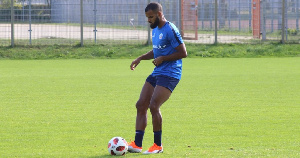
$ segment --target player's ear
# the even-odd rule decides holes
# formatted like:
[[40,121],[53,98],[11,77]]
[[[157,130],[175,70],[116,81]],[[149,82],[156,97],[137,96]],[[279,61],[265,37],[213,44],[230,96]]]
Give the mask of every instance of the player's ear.
[[159,17],[163,17],[161,16],[163,15],[161,11],[158,11],[157,13]]

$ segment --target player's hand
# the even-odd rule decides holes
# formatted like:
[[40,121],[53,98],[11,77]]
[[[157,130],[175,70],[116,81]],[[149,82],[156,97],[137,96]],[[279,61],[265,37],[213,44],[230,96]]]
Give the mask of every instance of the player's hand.
[[140,59],[138,58],[133,61],[132,62],[130,66],[130,69],[133,70],[135,69],[140,62]]
[[159,66],[163,61],[163,57],[161,56],[156,58],[151,62],[156,66]]

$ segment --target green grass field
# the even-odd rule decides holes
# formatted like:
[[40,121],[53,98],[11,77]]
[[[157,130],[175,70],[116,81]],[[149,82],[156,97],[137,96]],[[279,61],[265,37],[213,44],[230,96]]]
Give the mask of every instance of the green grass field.
[[[138,99],[141,88],[146,78],[153,69],[151,61],[143,61],[134,72],[129,70],[131,59],[83,59],[79,60],[0,60],[0,157],[68,157],[97,158],[108,157],[107,144],[110,139],[115,136],[121,136],[127,140],[134,139],[135,125],[135,103]],[[184,59],[183,78],[169,100],[162,106],[163,124],[163,137],[164,153],[145,157],[270,157],[300,157],[300,58],[212,58],[208,59],[198,58],[190,58]],[[153,144],[153,137],[151,120],[149,120],[144,139],[144,150]],[[129,154],[125,157],[137,157],[143,154]]]

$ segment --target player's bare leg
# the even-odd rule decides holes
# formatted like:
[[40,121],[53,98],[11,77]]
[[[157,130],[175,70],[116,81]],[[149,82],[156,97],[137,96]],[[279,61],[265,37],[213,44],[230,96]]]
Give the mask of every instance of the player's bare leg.
[[141,92],[140,97],[136,104],[137,113],[136,120],[136,132],[135,141],[131,141],[133,142],[129,143],[128,150],[130,152],[141,152],[142,150],[142,142],[145,129],[147,125],[147,111],[149,107],[150,102],[154,89],[154,88],[150,83],[146,82],[145,83]]
[[153,93],[150,103],[149,107],[152,115],[153,131],[161,131],[162,129],[162,116],[160,110],[161,105],[166,101],[168,100],[171,95],[171,91],[168,89],[164,87],[160,86],[156,86]]
[[163,152],[163,148],[161,143],[162,127],[162,116],[160,110],[161,105],[166,101],[168,100],[172,92],[168,89],[164,87],[160,86],[156,86],[153,93],[150,103],[149,107],[152,115],[152,119],[154,136],[154,144],[148,150],[143,153],[146,154],[150,154],[159,153]]
[[154,89],[154,88],[150,83],[146,82],[145,83],[143,87],[141,92],[140,97],[136,104],[137,113],[136,122],[136,130],[145,130],[145,129],[147,125],[147,112],[150,102]]

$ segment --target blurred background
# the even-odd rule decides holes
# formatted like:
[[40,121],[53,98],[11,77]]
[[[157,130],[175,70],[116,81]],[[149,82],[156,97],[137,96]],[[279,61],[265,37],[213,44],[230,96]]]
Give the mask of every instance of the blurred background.
[[[57,44],[74,45],[80,43],[81,45],[88,44],[105,44],[122,43],[126,44],[131,43],[144,44],[151,43],[150,30],[145,16],[144,9],[150,0],[0,0],[0,46],[19,45],[50,45]],[[300,0],[157,0],[162,4],[165,16],[168,21],[172,22],[177,26],[186,42],[211,44],[216,43],[259,43],[265,41],[269,41],[295,43],[299,43],[300,39],[299,26],[299,10]]]

